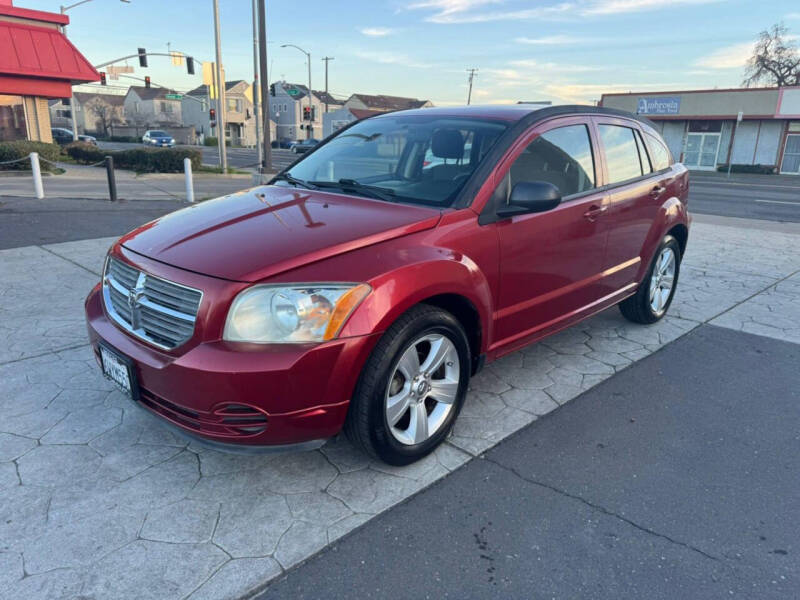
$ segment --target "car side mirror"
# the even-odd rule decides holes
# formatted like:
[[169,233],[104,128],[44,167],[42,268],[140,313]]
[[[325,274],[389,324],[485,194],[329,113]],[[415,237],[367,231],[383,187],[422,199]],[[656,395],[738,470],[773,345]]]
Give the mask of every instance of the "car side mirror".
[[508,204],[502,206],[497,209],[497,215],[502,218],[510,217],[522,214],[544,212],[555,208],[561,201],[561,194],[559,188],[549,182],[539,181],[532,182],[520,182],[514,185],[509,200]]

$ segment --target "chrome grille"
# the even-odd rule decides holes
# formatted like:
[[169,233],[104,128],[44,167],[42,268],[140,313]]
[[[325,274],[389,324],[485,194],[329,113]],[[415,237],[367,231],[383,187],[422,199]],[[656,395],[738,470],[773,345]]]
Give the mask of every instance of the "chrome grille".
[[136,336],[164,349],[172,349],[189,340],[193,334],[196,317],[202,296],[201,291],[162,279],[144,272],[113,258],[108,258],[103,281],[104,300],[108,314],[124,329]]

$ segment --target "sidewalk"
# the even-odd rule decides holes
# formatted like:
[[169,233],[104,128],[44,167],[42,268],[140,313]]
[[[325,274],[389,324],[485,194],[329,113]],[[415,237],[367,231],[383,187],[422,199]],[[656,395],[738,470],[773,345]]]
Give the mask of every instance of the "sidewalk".
[[[65,174],[43,177],[43,185],[46,198],[109,199],[109,193],[106,171],[102,168],[65,164],[59,164],[67,170]],[[115,170],[118,199],[137,200],[186,200],[184,175],[182,173],[137,175],[133,172],[124,170]],[[196,201],[217,197],[252,187],[252,175],[227,175],[203,173],[193,174],[195,197]],[[17,197],[34,198],[33,184],[30,173],[26,173],[19,176],[0,178],[0,197]]]
[[81,301],[98,280],[104,254],[112,238],[0,250],[0,415],[0,541],[0,597],[21,598],[216,598],[244,596],[382,512],[418,492],[522,428],[707,322],[800,343],[800,257],[797,234],[706,224],[696,217],[671,315],[652,327],[629,324],[613,309],[489,366],[475,379],[450,441],[425,460],[406,468],[392,468],[368,460],[339,438],[319,450],[300,454],[240,457],[205,450],[176,437],[123,398],[99,373],[86,339]]

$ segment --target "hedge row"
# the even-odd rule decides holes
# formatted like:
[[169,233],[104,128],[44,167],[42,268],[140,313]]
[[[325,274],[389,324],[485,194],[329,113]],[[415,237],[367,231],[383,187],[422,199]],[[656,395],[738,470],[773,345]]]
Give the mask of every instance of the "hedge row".
[[[775,167],[773,166],[756,164],[757,165],[741,164],[731,164],[731,173],[745,173],[768,174],[775,174]],[[728,165],[724,164],[717,167],[718,172],[728,172]]]
[[92,164],[103,160],[107,156],[112,156],[115,168],[134,170],[138,172],[180,172],[184,170],[183,162],[185,158],[189,158],[192,164],[193,169],[198,169],[202,162],[202,155],[200,150],[180,148],[137,148],[119,151],[113,151],[103,150],[91,144],[80,142],[75,142],[65,147],[66,153],[77,162],[87,164]]
[[[51,161],[56,161],[60,159],[61,155],[61,148],[56,144],[21,140],[19,141],[0,142],[0,163],[20,159],[27,158],[30,153],[37,152],[41,158]],[[4,165],[0,164],[0,170],[30,170],[30,160],[24,160],[22,161]],[[53,170],[54,166],[44,161],[40,161],[40,166],[43,171]]]

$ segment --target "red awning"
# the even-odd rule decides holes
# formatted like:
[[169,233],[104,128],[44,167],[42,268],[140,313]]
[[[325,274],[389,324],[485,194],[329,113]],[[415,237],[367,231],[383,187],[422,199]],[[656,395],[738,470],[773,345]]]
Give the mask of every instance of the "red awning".
[[96,81],[100,80],[100,75],[67,38],[58,30],[5,21],[0,21],[0,94],[30,95],[52,97],[69,97],[72,84]]

